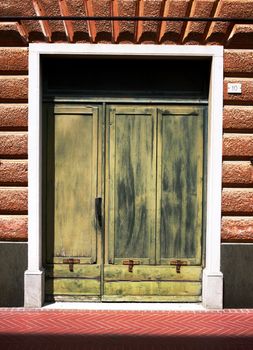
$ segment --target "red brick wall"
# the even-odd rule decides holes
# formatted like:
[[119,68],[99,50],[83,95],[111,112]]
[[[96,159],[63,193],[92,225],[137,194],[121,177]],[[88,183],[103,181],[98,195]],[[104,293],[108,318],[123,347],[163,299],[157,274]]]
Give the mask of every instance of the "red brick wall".
[[[224,103],[223,124],[224,130],[223,153],[223,170],[222,223],[222,240],[227,241],[248,242],[253,240],[253,165],[251,159],[253,163],[253,50],[225,50],[224,55],[224,69],[225,73],[224,84]],[[242,84],[242,94],[227,94],[227,82],[238,82]]]
[[27,48],[15,47],[2,47],[0,50],[0,240],[15,241],[22,241],[27,240],[27,146],[28,114],[27,96],[28,86],[28,52]]
[[[253,242],[253,166],[250,161],[253,157],[253,50],[231,50],[225,50],[224,59],[225,74],[224,83],[224,119],[223,164],[222,231],[222,241]],[[27,96],[28,81],[27,77],[28,69],[28,50],[24,47],[1,47],[0,52],[0,240],[23,241],[27,239],[27,131],[28,119]],[[227,82],[242,82],[242,94],[227,95]]]

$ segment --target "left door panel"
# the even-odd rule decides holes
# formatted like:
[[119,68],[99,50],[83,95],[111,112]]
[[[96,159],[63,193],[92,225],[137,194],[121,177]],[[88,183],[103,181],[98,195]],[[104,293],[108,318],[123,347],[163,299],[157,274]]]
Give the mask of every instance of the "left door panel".
[[101,111],[99,106],[91,106],[59,103],[45,106],[45,127],[46,179],[45,217],[46,243],[46,296],[48,300],[95,300],[100,298],[101,260],[100,256],[101,238],[100,228],[96,221],[95,204],[95,197],[101,197],[101,157],[102,135]]

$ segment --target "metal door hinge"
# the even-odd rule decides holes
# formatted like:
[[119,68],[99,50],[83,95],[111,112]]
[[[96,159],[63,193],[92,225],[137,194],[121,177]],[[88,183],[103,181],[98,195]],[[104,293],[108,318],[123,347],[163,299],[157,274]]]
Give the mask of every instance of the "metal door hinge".
[[140,265],[140,261],[129,259],[131,260],[125,260],[123,261],[123,265],[128,265],[128,270],[129,272],[133,272],[133,269],[134,265]]
[[67,259],[63,259],[63,264],[69,264],[69,271],[72,272],[74,271],[74,264],[80,264],[80,259],[69,258]]
[[176,266],[176,272],[179,273],[181,272],[181,266],[183,266],[188,265],[187,261],[177,260],[171,260],[170,263],[170,265],[172,265]]

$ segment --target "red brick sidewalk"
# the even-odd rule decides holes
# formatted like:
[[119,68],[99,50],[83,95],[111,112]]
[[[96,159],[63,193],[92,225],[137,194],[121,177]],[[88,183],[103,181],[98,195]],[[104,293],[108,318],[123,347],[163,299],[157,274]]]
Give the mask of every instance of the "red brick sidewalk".
[[136,349],[147,350],[151,349],[208,350],[212,349],[219,350],[253,350],[253,310],[199,311],[195,312],[187,311],[156,312],[152,311],[90,311],[68,310],[48,310],[0,309],[0,350],[17,349],[37,349],[60,349],[64,350],[87,349]]

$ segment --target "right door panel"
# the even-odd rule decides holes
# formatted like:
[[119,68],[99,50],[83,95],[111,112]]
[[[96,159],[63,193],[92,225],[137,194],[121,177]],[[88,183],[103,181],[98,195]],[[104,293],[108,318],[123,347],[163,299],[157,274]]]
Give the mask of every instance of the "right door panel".
[[141,105],[119,106],[108,106],[107,112],[106,203],[106,217],[104,283],[103,300],[119,301],[201,301],[202,249],[202,217],[204,166],[204,108],[188,106],[145,106]]
[[178,106],[174,107],[158,109],[158,153],[157,182],[158,186],[157,217],[158,226],[157,237],[157,263],[160,259],[160,264],[166,264],[175,259],[183,259],[185,263],[198,266],[201,262],[202,215],[203,198],[204,150],[204,125],[203,114],[200,108]]

